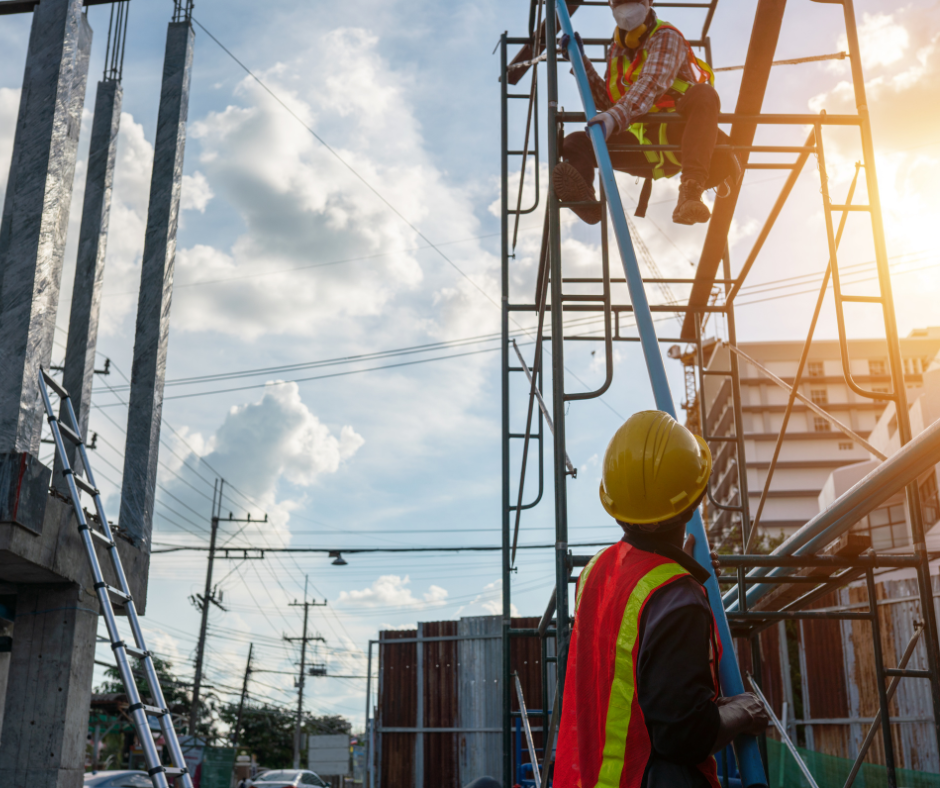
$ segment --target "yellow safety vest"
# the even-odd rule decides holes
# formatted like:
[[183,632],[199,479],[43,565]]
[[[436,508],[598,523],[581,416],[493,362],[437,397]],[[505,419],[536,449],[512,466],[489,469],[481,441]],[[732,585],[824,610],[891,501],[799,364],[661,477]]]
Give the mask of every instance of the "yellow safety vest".
[[[615,103],[626,94],[639,77],[647,60],[649,43],[658,32],[665,29],[673,30],[682,36],[681,31],[667,22],[658,20],[643,47],[630,62],[625,55],[609,57],[607,80],[607,89],[610,100]],[[687,49],[687,61],[693,74],[697,74],[696,82],[692,83],[676,78],[669,90],[657,99],[649,112],[675,112],[675,94],[684,95],[692,84],[714,84],[714,73],[708,63],[696,57],[691,47],[682,37]],[[681,169],[681,163],[672,151],[646,151],[645,156],[653,167],[653,176],[656,180],[665,176],[664,168],[667,160]],[[668,144],[666,124],[659,124],[658,143],[653,143],[648,136],[645,123],[634,123],[628,129],[643,145]],[[614,41],[626,49],[621,30],[617,28],[614,33]]]

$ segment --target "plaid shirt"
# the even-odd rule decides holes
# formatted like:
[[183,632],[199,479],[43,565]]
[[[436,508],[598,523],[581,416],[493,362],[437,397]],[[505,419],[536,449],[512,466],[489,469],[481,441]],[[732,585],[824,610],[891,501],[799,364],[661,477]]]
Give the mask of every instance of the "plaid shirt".
[[589,61],[585,60],[591,90],[598,112],[604,111],[616,121],[615,133],[627,129],[635,119],[647,113],[658,98],[668,91],[677,77],[693,84],[697,79],[688,63],[686,43],[682,35],[672,29],[663,29],[647,39],[644,45],[648,52],[648,57],[636,81],[628,91],[616,104],[612,104],[607,88],[607,80],[610,76],[612,58],[630,55],[628,51],[612,40],[609,46],[607,70],[604,79],[600,76]]

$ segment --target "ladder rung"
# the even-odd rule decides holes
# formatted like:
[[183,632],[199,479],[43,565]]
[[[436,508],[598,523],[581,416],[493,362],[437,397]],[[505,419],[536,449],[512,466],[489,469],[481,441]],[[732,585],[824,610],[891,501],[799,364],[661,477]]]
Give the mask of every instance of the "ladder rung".
[[164,767],[164,773],[168,775],[175,776],[179,776],[184,774],[188,774],[188,769],[184,767]]
[[44,370],[42,370],[42,376],[47,386],[53,389],[60,398],[68,398],[68,392]]
[[58,420],[59,433],[64,437],[69,439],[74,445],[81,445],[83,442],[81,436],[74,431],[60,420]]
[[148,656],[150,656],[150,652],[136,647],[137,646],[124,645],[125,650],[129,655],[137,657],[142,659]]
[[93,538],[97,539],[105,543],[108,547],[113,547],[115,543],[110,539],[102,532],[97,530],[89,525],[88,529],[91,534]]
[[842,295],[841,301],[846,302],[871,303],[883,303],[883,298],[880,296],[847,295]]
[[846,211],[853,212],[867,212],[871,210],[870,205],[856,205],[834,204],[830,204],[829,209],[834,212],[842,212]]
[[139,709],[143,711],[148,715],[153,716],[164,716],[170,713],[168,710],[162,708],[141,703],[134,706],[128,707],[127,711],[135,711]]
[[72,473],[73,479],[77,487],[82,491],[94,496],[99,494],[99,491],[82,478]]
[[129,601],[133,598],[130,594],[123,591],[106,583],[96,583],[93,589],[105,588],[110,593],[118,597],[127,601]]

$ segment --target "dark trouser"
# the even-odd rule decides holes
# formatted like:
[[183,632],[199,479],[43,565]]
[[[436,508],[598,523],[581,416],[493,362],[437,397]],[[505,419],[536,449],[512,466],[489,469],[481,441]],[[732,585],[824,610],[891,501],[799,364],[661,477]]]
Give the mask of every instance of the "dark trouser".
[[[682,163],[682,180],[694,180],[706,188],[716,187],[727,177],[737,174],[731,151],[720,151],[713,156],[716,143],[729,144],[729,137],[718,129],[717,122],[720,105],[719,95],[709,84],[692,85],[676,103],[676,110],[686,121],[663,124],[647,123],[646,137],[654,145],[659,144],[660,125],[666,125],[669,144],[681,144],[681,151],[677,156]],[[562,157],[577,169],[589,184],[593,183],[596,164],[592,144],[586,132],[580,131],[566,135],[563,145]],[[640,177],[652,177],[653,166],[642,151],[621,151],[611,150],[613,169]],[[611,136],[607,145],[636,145],[639,141],[630,131],[622,131]],[[663,168],[668,177],[681,169],[667,159]]]

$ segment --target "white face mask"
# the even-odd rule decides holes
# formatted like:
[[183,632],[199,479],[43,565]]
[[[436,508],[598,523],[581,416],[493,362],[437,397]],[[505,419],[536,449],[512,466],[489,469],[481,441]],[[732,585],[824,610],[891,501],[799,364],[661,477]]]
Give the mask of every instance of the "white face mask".
[[617,6],[611,9],[619,28],[628,32],[638,27],[644,23],[649,12],[649,0],[643,2],[633,2]]

